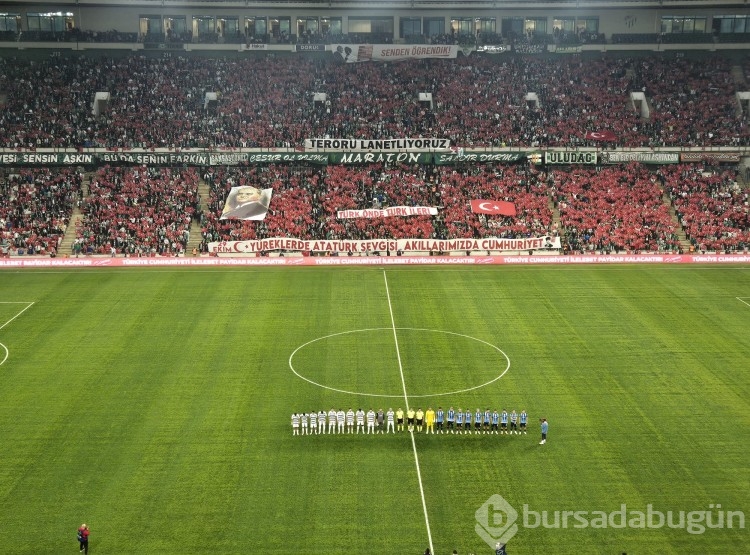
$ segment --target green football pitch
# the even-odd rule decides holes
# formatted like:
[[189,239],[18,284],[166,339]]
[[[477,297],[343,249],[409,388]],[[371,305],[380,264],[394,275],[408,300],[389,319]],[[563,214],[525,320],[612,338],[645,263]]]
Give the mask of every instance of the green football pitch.
[[[77,553],[76,528],[85,521],[91,528],[91,554],[230,554],[422,554],[429,545],[435,554],[491,554],[494,540],[507,540],[508,554],[747,554],[750,538],[744,517],[750,510],[750,268],[685,266],[575,267],[400,268],[8,271],[0,275],[0,552],[42,554]],[[524,409],[530,414],[528,435],[448,434],[292,435],[291,413],[333,408],[407,408]],[[540,446],[540,417],[550,421],[548,443]]]

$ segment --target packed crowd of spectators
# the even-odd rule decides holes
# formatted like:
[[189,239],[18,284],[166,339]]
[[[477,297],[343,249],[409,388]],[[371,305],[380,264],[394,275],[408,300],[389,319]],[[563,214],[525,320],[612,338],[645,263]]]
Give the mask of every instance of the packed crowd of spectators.
[[[708,167],[702,164],[675,164],[654,168],[633,163],[618,166],[537,168],[527,164],[461,164],[454,166],[386,164],[316,166],[300,164],[236,167],[219,166],[202,168],[102,167],[94,174],[84,195],[80,170],[49,168],[26,169],[0,178],[0,192],[7,201],[0,210],[2,254],[56,254],[76,205],[84,217],[69,233],[75,233],[72,253],[138,256],[185,254],[193,221],[201,223],[200,252],[208,252],[208,243],[278,237],[336,240],[359,239],[423,239],[560,237],[565,253],[674,252],[682,250],[677,232],[682,227],[695,251],[747,251],[750,247],[750,192],[737,184],[737,170]],[[272,190],[271,204],[264,220],[219,219],[231,187],[248,186]],[[387,208],[400,206],[437,208],[437,215],[342,218],[339,211]],[[476,199],[512,202],[516,216],[475,214],[469,205]],[[199,176],[210,186],[205,211],[201,211],[198,193]],[[555,208],[559,214],[559,225],[554,218]]]
[[[443,218],[448,238],[476,238],[485,237],[518,238],[547,235],[557,235],[558,230],[553,225],[553,215],[549,203],[548,187],[540,173],[532,170],[526,165],[475,165],[458,168],[440,167],[435,177],[440,195],[440,203],[444,208]],[[487,199],[514,203],[517,216],[507,216],[474,214],[468,208],[472,199]]]
[[687,165],[665,166],[657,172],[670,197],[680,223],[695,250],[703,252],[708,251],[729,252],[747,250],[750,246],[750,192],[738,184],[738,177],[736,169],[719,169],[707,167],[701,164]]
[[[207,243],[213,241],[244,240],[273,237],[285,237],[306,238],[321,237],[322,228],[318,223],[320,209],[313,201],[323,195],[320,186],[322,175],[320,170],[313,166],[269,165],[246,168],[236,167],[211,167],[204,170],[203,179],[209,186],[208,211],[202,214],[200,220],[202,235],[201,251],[205,252]],[[270,208],[264,219],[251,221],[230,219],[219,220],[225,201],[232,187],[251,186],[261,190],[269,188],[273,190]]]
[[[300,148],[306,138],[364,138],[446,137],[459,147],[605,146],[585,137],[588,131],[608,131],[617,139],[606,146],[750,145],[746,116],[738,114],[737,87],[730,63],[723,58],[602,58],[476,55],[449,60],[426,60],[388,64],[335,64],[321,57],[204,58],[131,56],[118,59],[62,56],[43,61],[0,58],[4,108],[0,113],[0,146],[20,150],[46,147],[165,148]],[[667,184],[681,221],[696,249],[747,249],[747,196],[728,176],[672,166],[657,175],[639,166],[539,171],[525,165],[464,165],[450,166],[263,166],[193,170],[101,168],[82,206],[85,216],[76,245],[84,252],[175,253],[185,250],[192,216],[201,217],[203,248],[210,241],[277,236],[330,239],[409,237],[419,238],[506,237],[560,234],[571,251],[676,250],[678,241],[658,184]],[[81,182],[74,171],[25,170],[3,182],[10,199],[23,199],[23,209],[11,202],[2,215],[5,245],[28,252],[53,252]],[[219,220],[221,205],[235,183],[274,189],[271,209],[263,222]],[[439,215],[379,220],[336,218],[336,210],[399,205],[441,207]],[[467,211],[469,200],[482,196],[519,205],[518,218],[488,218]],[[208,212],[198,215],[197,185],[199,174],[212,186]],[[91,114],[91,102],[95,91],[110,91],[111,100],[102,117]],[[630,101],[630,92],[645,92],[652,117],[643,120]],[[209,111],[204,107],[205,92],[218,92],[218,102]],[[560,230],[553,227],[549,198],[560,210]],[[432,108],[418,102],[418,92],[432,92]],[[326,92],[327,103],[312,103],[313,92]]]
[[[204,242],[217,241],[240,240],[284,236],[307,239],[366,239],[411,237],[418,238],[437,238],[433,217],[428,216],[400,217],[371,219],[363,218],[338,219],[337,211],[398,206],[436,206],[437,190],[426,181],[429,166],[383,168],[379,165],[359,166],[331,166],[324,168],[305,166],[272,166],[256,167],[249,170],[241,168],[208,168],[203,177],[211,188],[208,214],[201,220]],[[232,187],[250,185],[260,189],[273,187],[273,196],[270,208],[265,219],[261,221],[219,220],[224,201]]]
[[[584,59],[576,55],[554,58],[519,55],[474,55],[449,60],[423,60],[394,64],[336,64],[325,59],[304,57],[203,58],[130,56],[125,58],[61,57],[39,62],[5,58],[0,61],[0,74],[6,84],[7,106],[0,116],[0,145],[12,148],[68,147],[141,148],[172,147],[238,148],[242,147],[285,148],[300,146],[306,138],[357,138],[447,137],[460,147],[602,146],[599,142],[585,139],[587,131],[611,131],[616,138],[604,146],[750,145],[746,113],[740,114],[735,95],[738,89],[728,61],[715,57],[699,60],[657,57]],[[92,98],[97,91],[110,91],[111,101],[103,116],[92,116]],[[644,92],[651,109],[650,119],[643,119],[631,101],[630,92]],[[326,92],[329,102],[324,111],[316,108],[312,95]],[[216,109],[204,109],[205,92],[218,92]],[[432,110],[418,102],[420,92],[432,93]],[[529,102],[528,94],[536,94],[538,102]]]
[[[666,166],[657,171],[635,163],[625,165],[589,168],[580,166],[542,170],[526,165],[397,166],[331,166],[324,168],[301,166],[271,166],[264,168],[209,168],[203,177],[211,186],[210,208],[202,218],[203,250],[208,242],[239,240],[284,236],[307,239],[456,238],[560,236],[566,252],[679,252],[678,223],[670,213],[670,203],[664,199],[665,192],[670,195],[679,219],[695,249],[741,251],[750,247],[749,192],[736,184],[736,170],[705,170],[702,165],[685,164]],[[266,221],[219,220],[223,202],[232,186],[273,187],[274,195]],[[439,208],[437,216],[341,219],[337,211],[393,207],[397,206],[426,206]],[[517,216],[489,216],[471,212],[470,201],[481,198],[511,202],[516,207]],[[552,202],[559,212],[559,226],[553,222]]]
[[[286,166],[269,166],[265,168],[209,168],[203,178],[211,187],[209,209],[202,219],[203,251],[207,242],[241,240],[285,236],[306,239],[372,239],[389,238],[442,239],[491,237],[520,238],[541,235],[556,235],[546,186],[528,166],[474,165],[460,168],[448,167],[396,165],[386,166],[372,164],[361,166],[332,165],[325,168]],[[274,195],[266,219],[262,221],[220,220],[223,203],[232,187],[248,185],[263,189],[272,186]],[[377,209],[399,206],[438,208],[438,216],[418,215],[408,217],[338,218],[338,211]],[[517,217],[483,215],[471,212],[470,201],[479,198],[512,202],[518,210]]]
[[72,169],[48,168],[20,169],[20,171],[0,178],[0,197],[3,201],[0,205],[0,251],[3,255],[16,254],[38,254],[55,256],[69,222],[74,206],[80,201],[82,177],[81,173]]
[[663,199],[663,192],[655,174],[641,165],[633,163],[622,167],[591,168],[577,167],[565,170],[554,170],[550,172],[549,181],[553,188],[553,195],[560,214],[560,225],[564,230],[564,238],[569,250],[578,252],[601,251],[607,252],[678,251],[680,247],[676,226]]
[[634,60],[632,65],[635,74],[634,85],[643,89],[649,102],[652,113],[646,128],[651,135],[661,137],[661,146],[677,144],[682,146],[715,145],[737,146],[747,142],[747,119],[744,113],[742,118],[738,117],[738,106],[734,93],[738,90],[731,72],[731,65],[726,59],[716,58],[707,63],[697,62],[682,57],[670,60],[648,59]]
[[105,167],[98,169],[90,184],[89,191],[82,204],[83,219],[80,226],[75,230],[76,240],[73,249],[74,253],[145,255],[153,254],[172,255],[183,253],[189,240],[190,223],[199,210],[198,185],[199,173],[197,168],[180,169],[147,167]]

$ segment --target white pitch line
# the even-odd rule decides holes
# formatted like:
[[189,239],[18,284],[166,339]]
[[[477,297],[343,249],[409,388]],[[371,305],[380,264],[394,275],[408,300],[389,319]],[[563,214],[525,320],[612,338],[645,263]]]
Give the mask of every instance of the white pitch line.
[[27,304],[27,306],[13,317],[9,320],[0,326],[0,330],[1,330],[20,316],[34,304],[34,302],[27,303],[19,302],[5,302],[1,304]]
[[[383,270],[383,274],[392,327],[403,392],[407,413],[409,410],[409,404],[399,346],[392,306],[387,279],[385,270]],[[413,430],[408,433],[410,433],[418,480],[421,498],[428,538],[430,553],[435,553],[431,532],[423,485],[422,483],[421,472],[419,461]]]

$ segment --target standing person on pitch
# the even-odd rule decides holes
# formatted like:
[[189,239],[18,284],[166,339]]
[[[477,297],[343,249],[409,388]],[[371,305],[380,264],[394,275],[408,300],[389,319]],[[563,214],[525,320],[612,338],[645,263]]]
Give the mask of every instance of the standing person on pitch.
[[365,416],[365,412],[360,407],[356,413],[356,433],[359,434],[361,429],[363,435],[365,432],[364,424]]
[[408,430],[409,432],[413,432],[414,428],[415,412],[413,408],[409,407],[407,410],[407,422]]
[[430,406],[425,413],[426,432],[427,434],[431,433],[434,434],[435,412]]
[[381,433],[380,434],[384,433],[384,421],[385,417],[384,412],[382,408],[380,408],[377,413],[376,415],[377,427],[377,433]]
[[417,410],[416,415],[416,421],[417,431],[420,432],[422,431],[424,419],[424,413],[421,408],[420,406]]
[[399,407],[396,412],[397,425],[397,429],[400,433],[404,431],[404,411]]
[[315,411],[311,411],[310,416],[309,414],[310,432],[312,434],[316,434],[317,436],[318,430],[318,421],[317,423],[318,413]]
[[336,409],[332,408],[328,413],[328,434],[335,434],[336,432],[337,413]]
[[369,409],[366,416],[367,418],[367,434],[375,434],[375,424],[376,414],[373,409]]
[[337,433],[342,434],[344,433],[345,427],[346,414],[343,409],[339,409],[336,413]]
[[544,444],[546,443],[548,428],[548,423],[546,418],[542,418],[540,421],[541,423],[541,439],[540,444]]
[[454,432],[454,425],[456,413],[453,407],[450,406],[447,413],[447,425],[446,434],[449,430],[452,435]]
[[318,414],[318,433],[321,434],[325,434],[326,428],[326,412],[322,409]]
[[375,411],[371,409],[367,411],[367,434],[375,434]]
[[525,435],[527,432],[527,420],[528,416],[525,410],[523,408],[520,414],[520,429]]
[[392,408],[389,408],[386,414],[387,429],[385,433],[395,433],[394,420],[395,414]]
[[459,434],[461,433],[463,427],[463,423],[464,415],[463,410],[459,407],[457,411],[456,412],[456,433]]
[[89,536],[90,532],[89,527],[84,522],[79,528],[77,532],[77,539],[79,543],[80,552],[88,553],[89,541]]
[[495,409],[492,414],[491,419],[491,433],[498,434],[498,429],[499,419],[500,417],[498,411]]
[[291,418],[291,422],[293,430],[293,435],[299,435],[300,418],[298,414],[296,412],[292,414]]
[[354,428],[355,414],[352,408],[351,408],[347,411],[346,416],[346,421],[347,433],[354,433]]
[[436,421],[437,429],[438,433],[442,434],[443,432],[444,414],[442,407],[438,407],[438,409],[436,412]]

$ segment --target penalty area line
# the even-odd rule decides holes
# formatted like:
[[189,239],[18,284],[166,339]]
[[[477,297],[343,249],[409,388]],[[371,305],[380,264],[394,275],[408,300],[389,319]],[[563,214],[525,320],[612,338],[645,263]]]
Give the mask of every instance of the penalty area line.
[[[393,334],[403,392],[407,413],[409,410],[409,404],[404,375],[396,327],[385,269],[383,269],[383,274]],[[413,430],[409,432],[414,456],[422,505],[428,537],[430,553],[435,553],[424,492],[418,455]]]

